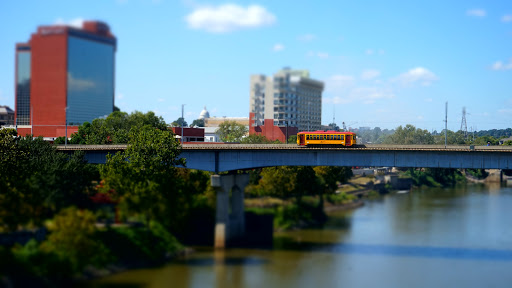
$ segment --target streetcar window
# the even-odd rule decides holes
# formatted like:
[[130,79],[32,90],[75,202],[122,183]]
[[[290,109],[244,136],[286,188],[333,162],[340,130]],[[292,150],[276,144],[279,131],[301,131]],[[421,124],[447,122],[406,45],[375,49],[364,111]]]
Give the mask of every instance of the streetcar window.
[[341,139],[340,137],[340,140],[344,140],[344,135],[340,135]]
[[306,139],[309,140],[310,140],[310,135],[306,135]]

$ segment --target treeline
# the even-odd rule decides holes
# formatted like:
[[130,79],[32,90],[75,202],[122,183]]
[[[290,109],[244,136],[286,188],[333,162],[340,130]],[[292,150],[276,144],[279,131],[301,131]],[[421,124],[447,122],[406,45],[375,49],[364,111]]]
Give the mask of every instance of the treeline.
[[[439,132],[435,131],[431,133],[427,130],[421,129],[409,124],[406,125],[398,127],[392,130],[382,130],[377,127],[373,129],[357,132],[358,137],[365,143],[408,145],[412,144],[435,145],[445,145],[445,130]],[[475,133],[467,134],[460,130],[456,132],[446,130],[446,144],[451,145],[499,145],[500,139],[507,138],[512,136],[512,128],[507,129],[479,131]],[[512,145],[512,140],[504,143],[506,145]]]

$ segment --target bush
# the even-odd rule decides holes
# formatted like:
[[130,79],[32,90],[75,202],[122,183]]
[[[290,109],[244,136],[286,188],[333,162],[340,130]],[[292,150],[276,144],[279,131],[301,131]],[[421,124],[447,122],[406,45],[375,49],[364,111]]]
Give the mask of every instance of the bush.
[[80,273],[88,265],[101,267],[111,262],[113,259],[109,251],[98,238],[96,226],[95,225],[96,219],[93,213],[87,210],[79,210],[73,207],[64,209],[54,217],[53,221],[48,224],[48,227],[51,232],[47,240],[41,244],[41,252],[49,254],[54,254],[70,262],[71,268],[74,273]]
[[149,227],[128,227],[110,228],[104,231],[100,232],[100,237],[108,248],[116,257],[118,261],[129,265],[149,263],[157,264],[162,262],[169,256],[174,254],[183,249],[183,247],[163,226],[156,222],[152,221]]

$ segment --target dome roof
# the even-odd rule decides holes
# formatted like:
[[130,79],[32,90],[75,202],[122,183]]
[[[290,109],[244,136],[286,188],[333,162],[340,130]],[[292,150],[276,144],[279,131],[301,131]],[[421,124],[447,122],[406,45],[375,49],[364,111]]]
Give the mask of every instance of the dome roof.
[[198,119],[201,119],[210,118],[209,112],[206,109],[206,105],[203,110],[201,112]]

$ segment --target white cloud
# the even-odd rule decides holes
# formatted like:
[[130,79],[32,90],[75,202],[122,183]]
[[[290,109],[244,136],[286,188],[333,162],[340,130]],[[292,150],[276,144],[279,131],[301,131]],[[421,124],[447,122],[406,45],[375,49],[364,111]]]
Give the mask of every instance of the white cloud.
[[54,24],[59,25],[64,25],[73,27],[78,28],[82,28],[84,20],[83,18],[76,18],[69,21],[65,21],[61,18],[58,18],[55,22]]
[[158,98],[157,101],[160,102],[165,102],[165,99],[163,98]]
[[469,9],[471,10],[467,10],[466,13],[469,16],[477,17],[481,18],[486,16],[487,14],[485,10],[483,9]]
[[506,23],[511,22],[512,22],[512,14],[508,14],[503,16],[502,15],[501,21]]
[[316,40],[316,36],[312,34],[306,34],[299,36],[297,39],[300,41],[305,42],[309,42],[314,40],[315,38]]
[[279,44],[275,44],[273,48],[273,51],[277,52],[281,51],[285,49],[284,45],[277,43]]
[[190,14],[185,17],[189,27],[193,29],[204,30],[213,33],[224,33],[242,29],[269,26],[276,22],[276,17],[271,13],[267,11],[264,7],[257,5],[252,5],[245,7],[233,4],[226,4],[215,7],[205,6],[197,8]]
[[427,98],[423,100],[426,102],[433,102],[433,99],[431,98]]
[[380,71],[375,69],[370,69],[363,71],[361,74],[361,78],[364,80],[370,80],[375,78],[379,76],[380,76]]
[[373,55],[375,53],[373,49],[368,49],[364,52],[368,55]]
[[321,52],[317,53],[317,56],[322,59],[327,59],[329,56],[329,54],[324,52]]
[[124,98],[124,94],[120,93],[119,92],[116,96],[117,101],[118,100],[122,100]]
[[412,69],[407,72],[400,75],[392,80],[392,82],[398,82],[404,85],[411,85],[415,83],[419,83],[424,86],[428,86],[432,84],[432,82],[439,80],[439,77],[432,72],[425,68],[421,67],[417,67]]
[[510,59],[508,63],[503,63],[502,61],[498,61],[494,63],[491,67],[492,70],[497,70],[495,71],[504,70],[511,70],[512,68],[512,59]]

